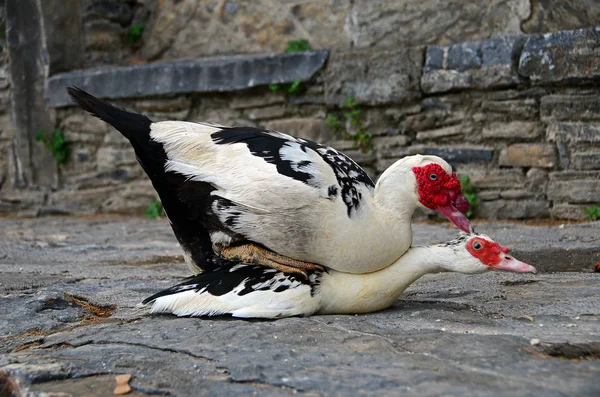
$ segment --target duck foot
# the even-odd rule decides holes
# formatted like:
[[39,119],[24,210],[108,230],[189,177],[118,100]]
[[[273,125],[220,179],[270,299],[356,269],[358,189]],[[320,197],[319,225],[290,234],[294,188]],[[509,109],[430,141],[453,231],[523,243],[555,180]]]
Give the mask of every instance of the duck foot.
[[296,274],[308,280],[308,270],[317,271],[322,271],[326,269],[323,266],[290,258],[253,244],[247,244],[230,247],[223,247],[217,244],[214,247],[215,252],[222,257],[229,260],[265,266],[287,273]]

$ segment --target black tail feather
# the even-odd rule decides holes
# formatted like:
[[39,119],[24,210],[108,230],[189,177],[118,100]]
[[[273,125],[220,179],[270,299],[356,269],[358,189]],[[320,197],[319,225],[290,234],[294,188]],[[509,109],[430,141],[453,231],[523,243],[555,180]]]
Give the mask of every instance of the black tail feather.
[[69,87],[67,90],[69,95],[79,106],[93,115],[110,124],[122,134],[135,146],[141,143],[149,138],[150,128],[152,121],[146,116],[130,112],[116,107],[109,103],[99,99],[84,91],[76,87]]

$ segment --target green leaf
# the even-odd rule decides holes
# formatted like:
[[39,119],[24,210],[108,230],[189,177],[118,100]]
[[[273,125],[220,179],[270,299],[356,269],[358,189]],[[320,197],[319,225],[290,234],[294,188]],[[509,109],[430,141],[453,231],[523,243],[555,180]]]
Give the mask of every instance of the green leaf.
[[128,34],[127,34],[129,45],[131,46],[135,45],[141,37],[142,33],[144,29],[144,24],[135,24],[129,27]]
[[300,94],[303,90],[302,81],[300,80],[295,80],[290,86],[287,91],[290,94],[295,95]]
[[154,199],[152,199],[151,202],[145,211],[144,215],[149,218],[154,219],[162,216],[163,212],[163,207],[161,202]]
[[299,39],[301,40],[290,40],[286,49],[285,52],[298,52],[307,51],[311,49],[311,47],[308,41],[304,39]]
[[281,87],[279,84],[271,84],[268,86],[272,93],[278,93],[280,91]]
[[584,209],[584,213],[588,216],[589,220],[594,221],[599,220],[600,218],[600,206],[599,206],[595,204],[591,206]]

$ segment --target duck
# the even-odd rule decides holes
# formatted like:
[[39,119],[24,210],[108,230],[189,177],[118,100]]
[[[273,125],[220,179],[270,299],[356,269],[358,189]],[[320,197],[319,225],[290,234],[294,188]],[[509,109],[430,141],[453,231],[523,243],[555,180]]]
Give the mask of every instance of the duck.
[[535,267],[516,259],[508,253],[508,249],[501,246],[486,235],[475,233],[469,234],[463,233],[453,240],[432,246],[412,247],[391,265],[381,270],[366,274],[352,274],[339,272],[331,269],[311,271],[308,279],[274,269],[233,261],[217,269],[192,276],[180,283],[143,300],[142,305],[151,305],[150,314],[167,313],[179,316],[207,316],[230,315],[234,317],[273,319],[294,316],[309,316],[315,314],[356,314],[378,311],[390,307],[408,286],[426,274],[446,271],[467,274],[477,274],[495,270],[528,273],[536,273]]
[[384,172],[375,184],[365,171],[348,156],[326,145],[274,131],[251,127],[228,127],[200,122],[170,121],[153,122],[146,116],[118,108],[76,87],[69,87],[68,92],[74,103],[118,130],[132,145],[138,160],[159,196],[174,233],[183,251],[185,260],[193,274],[219,267],[222,262],[235,261],[259,265],[307,277],[309,270],[323,270],[323,263],[335,271],[358,274],[374,272],[387,267],[408,250],[412,243],[411,218],[417,207],[437,210],[465,233],[473,230],[466,215],[470,205],[461,192],[460,182],[448,163],[438,156],[415,155],[399,159]]

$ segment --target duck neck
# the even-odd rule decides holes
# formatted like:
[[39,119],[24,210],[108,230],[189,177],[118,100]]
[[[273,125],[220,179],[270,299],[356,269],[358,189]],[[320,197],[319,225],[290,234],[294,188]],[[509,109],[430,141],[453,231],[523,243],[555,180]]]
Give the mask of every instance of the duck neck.
[[332,271],[323,278],[322,287],[321,313],[359,313],[380,310],[392,305],[407,287],[425,274],[443,271],[442,263],[448,261],[453,251],[437,246],[431,247],[415,247],[410,249],[404,255],[391,265],[379,271],[366,274],[349,274]]
[[410,220],[418,204],[419,200],[416,183],[416,179],[412,171],[399,167],[396,163],[386,170],[379,179],[375,187],[374,196],[375,207],[396,219]]

